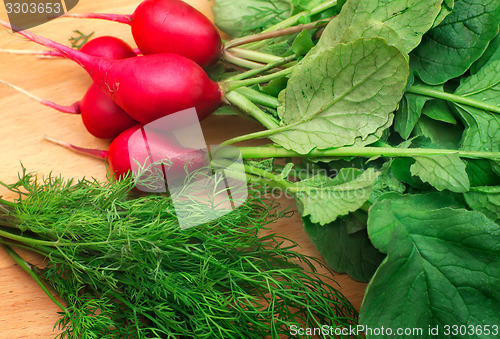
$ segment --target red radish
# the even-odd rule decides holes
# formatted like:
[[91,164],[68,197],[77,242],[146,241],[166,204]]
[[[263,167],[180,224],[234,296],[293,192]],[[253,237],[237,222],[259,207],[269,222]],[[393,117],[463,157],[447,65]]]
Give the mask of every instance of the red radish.
[[[70,106],[63,106],[50,101],[39,98],[16,86],[0,80],[0,82],[26,95],[32,99],[44,105],[65,113],[80,113],[84,125],[88,132],[97,138],[108,139],[116,137],[120,133],[138,122],[133,119],[107,96],[94,84],[91,85],[82,99]],[[85,53],[95,56],[100,56],[113,59],[128,58],[136,55],[132,48],[122,40],[111,36],[102,36],[89,41],[80,49]]]
[[130,47],[127,43],[120,39],[112,36],[102,36],[93,39],[84,44],[80,50],[82,52],[94,56],[107,58],[112,59],[123,59],[132,57],[137,56],[136,51]]
[[136,124],[137,122],[112,100],[103,93],[100,88],[93,84],[92,84],[87,91],[82,100],[77,103],[80,111],[83,124],[89,133],[98,138],[106,139],[110,139],[115,137],[123,131]]
[[84,96],[81,100],[69,106],[60,105],[50,101],[42,99],[30,93],[19,87],[4,81],[0,79],[0,83],[8,86],[36,101],[46,106],[65,113],[81,114],[82,122],[89,133],[98,138],[109,139],[116,137],[119,133],[138,123],[133,119],[122,109],[117,105],[108,97],[94,84],[91,85]]
[[[120,107],[111,99],[107,96],[93,83],[87,91],[82,100],[73,105],[77,105],[84,125],[89,133],[98,138],[107,139],[113,138],[123,131],[136,124],[138,122],[132,118]],[[91,40],[81,47],[80,51],[93,56],[114,59],[123,59],[133,57],[137,55],[135,51],[126,43],[122,40],[111,36],[102,36]]]
[[91,18],[104,19],[129,24],[135,41],[140,50],[144,54],[172,53],[184,56],[194,61],[203,67],[207,67],[215,63],[221,55],[223,47],[221,38],[214,24],[200,12],[182,0],[146,0],[141,2],[132,15],[125,15],[90,13],[80,14],[66,13],[65,17]]
[[[86,70],[101,90],[111,98],[133,118],[142,123],[148,123],[167,115],[194,107],[200,120],[205,118],[221,105],[222,99],[222,91],[219,85],[211,80],[200,66],[191,60],[177,54],[156,54],[117,60],[95,57],[86,54],[24,30],[17,32],[30,40],[60,52],[63,56],[75,61]],[[0,24],[9,29],[13,29],[9,23],[0,20]]]
[[[84,45],[80,50],[81,51],[87,54],[100,57],[104,57],[114,59],[122,59],[135,56],[142,53],[138,49],[134,49],[122,40],[111,36],[102,36],[91,40]],[[49,50],[41,51],[29,50],[0,49],[0,52],[15,54],[34,55],[42,57],[63,57],[60,52]]]
[[101,159],[106,159],[112,172],[117,179],[131,173],[137,173],[140,166],[153,166],[160,171],[162,181],[166,175],[170,180],[182,178],[186,176],[186,170],[191,171],[204,167],[207,163],[207,159],[204,153],[200,150],[182,147],[178,143],[174,137],[162,131],[146,128],[142,124],[137,124],[126,130],[113,140],[109,147],[108,151],[78,147],[73,145],[46,137],[47,140],[58,144],[77,152],[92,156]]

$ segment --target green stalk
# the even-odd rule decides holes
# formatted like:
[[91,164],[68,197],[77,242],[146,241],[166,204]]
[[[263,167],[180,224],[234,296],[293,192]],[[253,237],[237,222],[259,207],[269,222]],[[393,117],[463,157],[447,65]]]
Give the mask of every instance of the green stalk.
[[32,277],[46,294],[57,306],[69,316],[69,313],[66,307],[61,304],[55,297],[51,292],[43,283],[37,274],[35,274],[31,268],[31,265],[25,261],[22,257],[9,246],[2,244],[2,246],[9,256],[14,260],[16,264],[20,267]]
[[15,203],[14,203],[0,198],[0,204],[5,206],[12,207],[12,208],[17,206],[16,205]]
[[235,56],[241,58],[257,62],[265,63],[267,64],[277,62],[282,60],[282,58],[281,57],[266,53],[240,48],[231,48],[230,53]]
[[1,244],[9,246],[14,246],[31,252],[36,253],[45,257],[46,257],[50,254],[53,258],[54,256],[61,257],[58,252],[51,252],[51,249],[47,247],[40,246],[34,247],[27,245],[26,245],[19,243],[6,240],[5,239],[0,237],[0,244]]
[[268,137],[268,136],[288,129],[288,126],[284,126],[282,127],[281,127],[250,133],[240,136],[229,139],[221,143],[221,145],[232,145],[232,144],[244,141],[255,139]]
[[280,59],[280,60],[273,63],[270,63],[264,66],[258,68],[252,69],[247,71],[233,76],[226,79],[227,82],[241,80],[252,77],[272,69],[288,63],[296,59],[296,58],[295,54],[291,56],[285,57]]
[[247,87],[242,87],[235,90],[235,91],[241,94],[242,94],[253,102],[261,105],[273,108],[278,108],[281,104],[281,102],[275,97]]
[[262,64],[258,63],[238,57],[234,55],[227,51],[224,51],[222,58],[223,60],[233,64],[237,66],[244,67],[242,68],[254,69],[262,67]]
[[40,240],[14,234],[11,233],[0,229],[0,237],[8,238],[8,239],[20,242],[21,243],[31,246],[36,247],[39,245],[52,247],[57,245],[57,243],[56,242]]
[[277,184],[278,186],[286,191],[290,191],[294,189],[294,184],[286,180],[281,177],[266,170],[247,165],[244,165],[245,172],[258,177],[261,178],[271,181]]
[[41,240],[18,235],[5,231],[0,229],[0,237],[8,238],[8,239],[16,241],[33,247],[37,247],[41,246],[46,247],[65,247],[86,246],[90,246],[107,244],[123,242],[123,240],[113,240],[97,242],[75,242],[67,241],[69,242],[49,241]]
[[264,126],[269,129],[275,128],[280,125],[275,118],[264,112],[257,106],[245,96],[241,94],[236,91],[231,91],[225,94],[225,98],[232,104],[236,106],[254,118]]
[[405,157],[426,156],[449,155],[455,154],[462,158],[468,158],[473,159],[480,158],[484,158],[496,160],[500,160],[500,152],[493,152],[471,151],[444,149],[405,148],[379,147],[343,147],[335,149],[321,151],[315,150],[307,154],[301,154],[293,151],[278,147],[260,146],[258,147],[239,147],[242,158],[246,159],[255,158],[273,158],[296,157],[341,157],[354,156],[370,158],[375,156],[388,157]]
[[466,97],[444,92],[420,85],[412,86],[406,91],[409,93],[417,94],[436,98],[469,106],[488,111],[496,113],[500,113],[500,107],[481,102],[476,100],[470,99]]
[[243,80],[239,80],[230,82],[226,82],[222,84],[226,93],[240,87],[247,86],[255,85],[256,84],[265,83],[277,78],[281,77],[286,76],[292,73],[294,67],[290,67],[281,71],[275,72],[274,73],[258,77]]
[[[315,15],[331,8],[337,5],[337,0],[332,1],[327,1],[308,11],[304,11],[293,16],[265,30],[262,33],[274,31],[286,28],[292,26],[296,25],[302,17]],[[248,49],[257,49],[266,45],[266,41],[261,41],[245,45]]]
[[237,46],[246,45],[255,42],[261,42],[264,40],[280,37],[297,33],[299,33],[305,30],[309,30],[319,28],[327,25],[331,19],[325,19],[317,21],[306,24],[303,24],[291,27],[286,27],[279,29],[271,31],[264,31],[260,33],[239,38],[234,39],[229,41],[224,45],[226,49],[231,49]]
[[[274,187],[282,189],[286,191],[294,191],[294,184],[271,172],[248,165],[244,165],[244,174],[239,171],[233,170],[231,168],[231,163],[224,160],[224,154],[225,148],[218,149],[213,150],[213,154],[219,151],[218,156],[213,159],[218,166],[225,167],[225,173],[229,176],[238,180],[246,181],[250,183],[265,184],[271,187]],[[232,150],[230,153],[233,154]]]

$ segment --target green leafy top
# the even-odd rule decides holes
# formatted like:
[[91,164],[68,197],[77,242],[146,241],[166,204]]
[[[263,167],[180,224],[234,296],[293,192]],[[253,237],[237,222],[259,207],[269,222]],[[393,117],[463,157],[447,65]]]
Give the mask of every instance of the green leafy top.
[[341,42],[349,42],[361,37],[369,38],[376,36],[386,39],[388,44],[398,47],[402,52],[407,54],[419,44],[423,34],[429,30],[441,9],[442,0],[399,0],[395,1],[375,0],[348,0],[343,6],[341,12],[330,22],[318,43],[316,50],[327,49]]
[[424,37],[421,44],[414,50],[411,56],[412,67],[422,80],[429,84],[440,84],[464,74],[469,68],[485,51],[490,41],[498,34],[500,26],[500,3],[496,0],[456,0],[454,9],[439,25],[428,32]]
[[316,148],[321,149],[351,145],[361,145],[376,141],[380,137],[380,133],[392,123],[392,114],[403,93],[408,75],[408,60],[394,47],[388,46],[383,39],[372,38],[367,40],[360,39],[350,43],[338,45],[304,61],[293,74],[288,83],[283,105],[280,110],[283,127],[269,133],[273,141],[284,147],[305,154]]
[[[498,288],[500,281],[500,227],[480,213],[453,206],[453,202],[438,196],[418,195],[411,196],[387,195],[374,204],[370,210],[368,222],[368,233],[375,247],[388,255],[378,269],[369,285],[362,305],[360,323],[370,327],[384,322],[385,327],[393,329],[404,327],[427,329],[431,327],[447,325],[453,322],[466,325],[497,324],[500,320],[500,294]],[[467,337],[480,338],[481,334],[468,332]],[[388,290],[392,297],[388,298]]]
[[292,11],[292,5],[290,0],[216,0],[212,9],[214,14],[214,19],[218,27],[223,31],[233,37],[239,37],[251,33],[257,33],[282,21],[290,16]]

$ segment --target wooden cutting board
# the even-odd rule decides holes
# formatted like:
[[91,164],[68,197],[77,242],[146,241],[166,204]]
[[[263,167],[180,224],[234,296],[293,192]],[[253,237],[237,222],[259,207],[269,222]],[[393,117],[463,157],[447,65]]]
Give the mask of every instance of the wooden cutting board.
[[[0,85],[0,182],[14,183],[22,166],[31,171],[44,175],[51,173],[68,178],[94,177],[105,181],[105,167],[102,161],[76,154],[43,140],[45,135],[81,146],[105,149],[110,141],[96,139],[86,132],[79,116],[59,113],[43,106],[12,90]],[[30,338],[47,339],[52,338],[58,333],[54,326],[58,318],[58,309],[27,274],[14,264],[4,251],[0,249],[0,338]],[[62,104],[70,104],[81,99],[91,80],[86,73],[71,61],[59,59],[40,59],[30,56],[0,54],[0,78],[28,90],[38,96]],[[32,29],[30,31],[68,45],[68,39],[75,35],[74,29],[86,33],[95,32],[93,37],[112,34],[135,46],[128,25],[96,20],[60,18]],[[233,136],[259,130],[259,126],[237,117],[212,117],[203,122],[203,130],[209,144],[216,144]],[[272,231],[284,234],[300,244],[299,252],[318,257],[319,255],[303,230],[299,215],[272,224]],[[73,12],[132,13],[140,1],[126,0],[108,0],[100,2],[88,0],[81,0]],[[344,274],[334,274],[334,279],[341,285],[340,289],[359,310],[366,284],[354,281]],[[5,29],[0,29],[0,49],[44,49],[39,46],[29,42]],[[211,0],[186,0],[212,19]],[[42,264],[42,258],[26,252],[25,257],[35,264]],[[0,195],[8,200],[15,197],[4,188],[0,187]],[[0,19],[7,20],[5,8],[0,6]],[[293,206],[293,201],[281,200],[283,206]],[[324,268],[319,270],[331,276]]]

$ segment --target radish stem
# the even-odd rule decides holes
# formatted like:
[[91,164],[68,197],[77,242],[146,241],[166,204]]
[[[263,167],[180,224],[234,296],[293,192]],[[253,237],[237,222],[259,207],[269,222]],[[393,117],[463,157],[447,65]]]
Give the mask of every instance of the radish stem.
[[68,106],[60,105],[50,101],[41,98],[21,88],[6,81],[0,80],[0,83],[13,89],[25,95],[31,99],[41,104],[46,106],[57,110],[64,113],[75,114],[80,114],[79,105],[76,103],[72,105]]
[[226,50],[225,50],[222,55],[222,60],[226,61],[235,65],[238,66],[249,69],[254,69],[261,68],[263,65],[259,63],[253,61],[238,57]]
[[388,157],[405,157],[426,156],[449,155],[457,155],[462,158],[477,159],[483,158],[495,160],[500,160],[500,152],[468,151],[463,150],[443,149],[406,148],[378,147],[343,147],[335,149],[323,150],[314,150],[307,154],[302,154],[279,147],[260,146],[258,147],[239,147],[242,158],[246,159],[255,158],[275,158],[298,157],[342,157],[351,156],[371,158],[375,156]]
[[236,89],[240,87],[249,86],[257,84],[266,83],[274,79],[288,75],[293,72],[294,67],[289,68],[266,75],[258,77],[242,80],[232,81],[230,82],[226,81],[222,86],[226,92]]
[[296,58],[297,57],[294,55],[286,57],[280,59],[280,60],[273,63],[268,64],[264,66],[247,71],[230,77],[225,80],[225,81],[229,82],[230,81],[234,81],[246,79],[257,75],[272,69],[288,63],[296,59]]
[[44,139],[53,143],[72,150],[78,153],[88,155],[101,160],[106,159],[108,152],[103,150],[94,149],[86,148],[79,147],[66,142],[61,141],[44,135]]
[[225,48],[227,49],[251,43],[279,37],[293,34],[298,33],[304,30],[309,30],[322,27],[328,24],[331,19],[327,19],[325,20],[321,20],[306,24],[302,24],[295,26],[289,27],[268,31],[267,30],[260,33],[240,38],[237,38],[229,41],[225,44]]
[[255,103],[258,104],[272,108],[276,108],[280,106],[281,102],[275,97],[247,87],[241,87],[235,91],[241,94],[242,94],[250,100]]
[[280,61],[282,59],[281,57],[270,54],[260,52],[236,47],[237,48],[231,48],[230,51],[231,54],[237,57],[243,58],[245,59],[268,64]]
[[242,110],[247,113],[258,121],[264,126],[269,129],[277,128],[279,125],[278,121],[273,117],[265,113],[250,100],[248,98],[237,91],[232,91],[225,94],[225,98],[232,104],[236,106]]
[[109,14],[103,13],[71,13],[69,12],[65,14],[60,17],[77,18],[98,19],[102,19],[116,22],[120,23],[131,24],[132,20],[132,15]]
[[462,96],[451,94],[453,93],[448,93],[423,86],[420,85],[416,86],[411,86],[406,92],[411,93],[430,97],[442,99],[448,101],[457,103],[496,113],[500,113],[500,106],[496,106],[485,103]]

